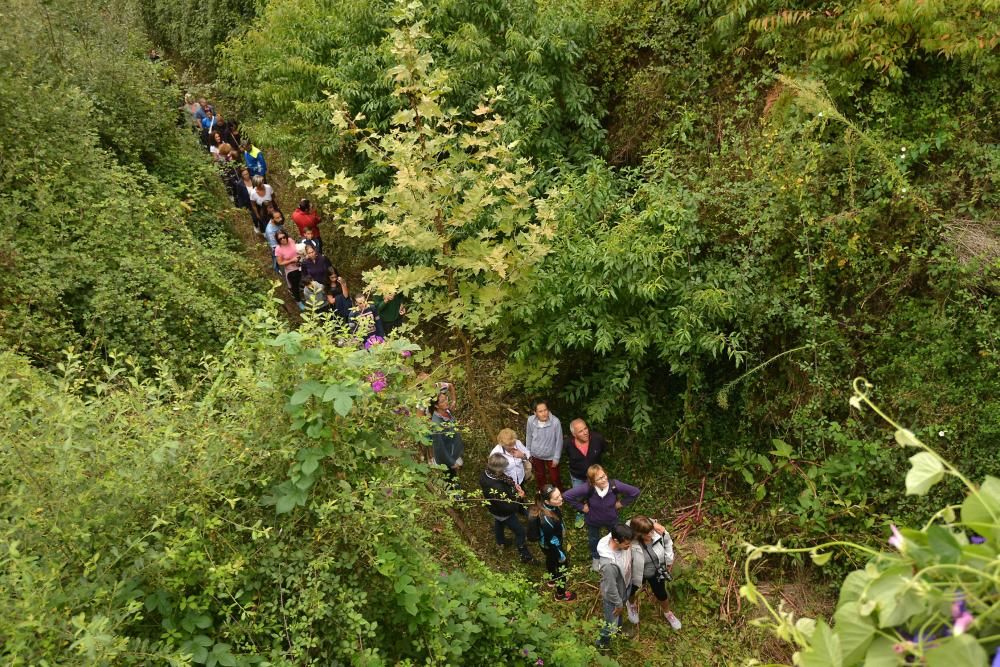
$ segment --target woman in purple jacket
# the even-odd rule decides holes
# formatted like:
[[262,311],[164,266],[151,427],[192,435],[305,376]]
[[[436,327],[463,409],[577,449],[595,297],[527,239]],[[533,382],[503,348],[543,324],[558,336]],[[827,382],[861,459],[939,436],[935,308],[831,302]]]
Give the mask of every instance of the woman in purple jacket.
[[563,496],[565,501],[578,510],[584,513],[588,534],[588,543],[591,554],[593,571],[599,571],[599,557],[597,553],[597,546],[602,536],[602,528],[608,531],[620,522],[618,512],[622,507],[632,504],[640,494],[639,489],[615,479],[609,479],[604,469],[599,465],[594,464],[587,469],[588,483],[569,490]]

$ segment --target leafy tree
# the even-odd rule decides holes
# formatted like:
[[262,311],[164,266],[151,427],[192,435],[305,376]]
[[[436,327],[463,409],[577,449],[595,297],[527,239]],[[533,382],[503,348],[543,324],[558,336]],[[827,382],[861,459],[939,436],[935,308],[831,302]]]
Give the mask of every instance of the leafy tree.
[[247,32],[230,41],[223,49],[221,76],[227,92],[235,96],[248,115],[256,118],[251,127],[260,141],[330,170],[347,169],[352,175],[366,169],[343,136],[329,133],[326,94],[334,93],[356,112],[364,113],[371,128],[385,133],[394,114],[402,108],[385,73],[392,64],[392,38],[388,36],[395,17],[408,13],[423,23],[431,38],[426,46],[438,64],[449,71],[449,90],[442,105],[469,115],[492,88],[503,86],[505,93],[497,102],[499,112],[511,122],[522,153],[546,162],[568,156],[579,159],[600,148],[603,132],[599,123],[602,113],[585,78],[581,58],[591,32],[580,3],[538,3],[533,0],[462,0],[455,2],[408,3],[391,0],[353,0],[334,5],[316,0],[273,0]]
[[364,189],[344,171],[329,179],[318,167],[292,169],[299,184],[334,205],[342,229],[347,235],[360,236],[398,261],[393,266],[373,268],[364,275],[367,282],[379,295],[403,293],[412,301],[414,320],[441,318],[462,340],[467,362],[471,362],[471,339],[499,326],[504,308],[516,290],[525,290],[533,268],[548,251],[552,228],[531,193],[531,166],[503,137],[504,121],[487,102],[475,110],[476,121],[464,121],[440,107],[447,90],[448,72],[433,68],[433,58],[418,47],[428,36],[420,22],[395,29],[391,34],[396,65],[390,70],[402,108],[393,116],[391,129],[384,133],[355,124],[364,121],[364,113],[352,113],[339,98],[331,97],[334,124],[343,134],[360,137],[359,150],[388,175],[386,185]]

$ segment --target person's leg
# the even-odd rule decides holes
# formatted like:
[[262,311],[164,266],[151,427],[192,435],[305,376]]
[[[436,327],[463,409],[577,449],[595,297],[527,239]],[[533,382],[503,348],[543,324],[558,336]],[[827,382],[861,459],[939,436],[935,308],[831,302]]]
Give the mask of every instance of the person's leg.
[[526,543],[526,532],[524,527],[516,515],[511,515],[505,522],[507,526],[515,536],[515,546],[520,550],[524,550]]
[[504,521],[494,518],[495,540],[497,545],[502,547],[506,546],[506,542],[504,530]]
[[537,488],[540,491],[547,484],[546,465],[547,462],[541,459],[535,458],[530,459]]
[[546,461],[547,475],[550,484],[551,484],[560,490],[560,493],[563,490],[560,478],[559,464],[554,461]]
[[296,270],[288,273],[286,276],[293,299],[297,302],[302,302],[301,276],[301,270]]
[[587,525],[588,537],[588,545],[592,559],[598,559],[597,546],[602,536],[601,526],[597,526]]
[[614,612],[616,608],[615,605],[611,604],[604,600],[602,602],[604,623],[602,627],[599,641],[599,645],[603,647],[609,646],[611,637],[617,632],[621,624],[621,616],[616,616]]

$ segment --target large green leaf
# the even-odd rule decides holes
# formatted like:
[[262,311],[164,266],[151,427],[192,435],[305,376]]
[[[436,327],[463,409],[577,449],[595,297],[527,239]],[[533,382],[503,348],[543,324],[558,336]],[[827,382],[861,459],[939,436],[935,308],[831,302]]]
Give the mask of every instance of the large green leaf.
[[956,563],[960,560],[962,552],[961,547],[954,535],[947,529],[938,525],[933,525],[927,530],[928,544],[929,548],[938,558],[943,563],[947,563],[951,564]]
[[843,667],[844,663],[840,639],[821,618],[817,623],[811,639],[811,646],[800,654],[800,667]]
[[926,652],[927,667],[984,667],[988,662],[987,653],[973,636],[964,634],[943,640],[940,644]]
[[865,588],[872,579],[872,575],[863,570],[855,570],[848,574],[841,586],[838,606],[851,602],[857,601],[861,596]]
[[839,638],[842,651],[844,665],[848,666],[860,663],[875,634],[875,629],[873,623],[869,617],[861,616],[858,602],[848,602],[838,608],[834,615],[834,631]]
[[980,488],[978,494],[970,494],[962,504],[961,517],[962,523],[971,527],[981,534],[987,534],[1000,530],[998,523],[1000,516],[1000,479],[991,476],[987,476]]
[[928,452],[920,452],[909,458],[911,467],[906,476],[906,495],[924,495],[931,487],[942,479],[944,474],[944,468],[939,458]]
[[863,663],[864,667],[897,667],[903,664],[903,657],[894,650],[894,642],[884,637],[877,637],[871,644],[868,649]]

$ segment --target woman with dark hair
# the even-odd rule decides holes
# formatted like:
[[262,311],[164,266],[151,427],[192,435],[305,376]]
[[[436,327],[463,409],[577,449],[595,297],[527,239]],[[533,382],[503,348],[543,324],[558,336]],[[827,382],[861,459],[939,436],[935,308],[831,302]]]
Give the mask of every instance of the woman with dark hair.
[[277,204],[272,186],[264,182],[263,176],[253,176],[252,180],[253,188],[250,192],[251,205],[253,214],[261,225],[267,224],[269,217],[265,215],[266,204],[271,203],[277,207]]
[[507,465],[506,459],[501,454],[491,454],[485,470],[479,477],[484,499],[488,502],[490,515],[494,518],[495,539],[498,546],[503,547],[507,546],[505,529],[510,529],[515,538],[515,545],[518,550],[522,563],[533,563],[534,560],[526,544],[526,532],[517,515],[523,510],[520,501],[525,495],[504,471]]
[[313,229],[315,238],[321,238],[319,227],[320,217],[312,207],[311,202],[307,199],[301,199],[297,208],[292,214],[292,219],[298,229],[301,236],[305,236],[305,229]]
[[238,208],[245,208],[250,212],[252,224],[255,230],[258,234],[262,233],[260,225],[255,215],[251,204],[250,193],[254,188],[249,171],[243,166],[238,166],[235,171],[235,175],[232,188],[234,203]]
[[304,310],[304,303],[302,302],[301,275],[297,248],[285,231],[281,230],[275,236],[277,244],[274,250],[276,263],[283,269],[287,284],[300,310]]
[[[672,539],[665,527],[658,522],[642,515],[637,515],[625,523],[631,527],[635,535],[635,542],[643,552],[643,584],[648,583],[653,594],[659,603],[662,616],[674,630],[681,630],[682,624],[670,609],[669,596],[665,585],[670,581],[674,555]],[[638,617],[638,610],[632,606],[636,603],[629,602],[629,613]]]
[[449,487],[457,490],[459,472],[463,464],[464,445],[461,435],[456,429],[448,393],[437,393],[430,406],[432,427],[431,436],[434,460],[438,464],[446,467],[446,480]]
[[543,487],[539,493],[537,502],[529,511],[529,521],[539,521],[540,548],[545,555],[545,565],[550,578],[548,585],[556,587],[554,596],[557,601],[571,601],[576,599],[576,594],[566,590],[566,578],[570,565],[564,535],[561,507],[564,501],[559,487],[549,484]]
[[331,287],[331,277],[336,275],[339,279],[338,273],[326,257],[318,253],[314,246],[305,243],[304,248],[304,253],[305,257],[302,263],[302,268],[306,275],[322,284],[328,291]]

